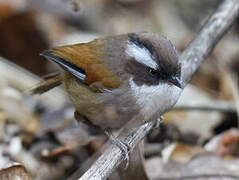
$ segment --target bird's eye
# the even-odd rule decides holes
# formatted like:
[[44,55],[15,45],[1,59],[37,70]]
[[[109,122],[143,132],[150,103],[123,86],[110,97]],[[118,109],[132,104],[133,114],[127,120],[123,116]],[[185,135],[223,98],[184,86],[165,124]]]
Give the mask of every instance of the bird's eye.
[[147,69],[150,74],[155,75],[157,72],[155,69],[148,67]]

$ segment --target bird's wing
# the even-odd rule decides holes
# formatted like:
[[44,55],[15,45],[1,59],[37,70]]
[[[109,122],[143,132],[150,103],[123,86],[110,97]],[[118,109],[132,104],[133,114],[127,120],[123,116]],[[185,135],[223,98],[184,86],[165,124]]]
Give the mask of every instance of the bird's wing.
[[104,89],[114,89],[120,87],[121,83],[119,79],[111,69],[104,64],[102,60],[104,57],[101,50],[101,43],[96,41],[93,42],[95,43],[80,44],[68,46],[64,46],[60,47],[50,50],[45,51],[40,55],[42,55],[49,60],[57,64],[63,69],[72,75],[76,78],[82,83],[90,87],[91,86],[95,88],[99,87],[99,90]]
[[43,56],[47,59],[51,61],[52,61],[57,64],[61,67],[66,71],[70,73],[74,76],[79,80],[84,83],[86,76],[84,69],[81,68],[77,66],[69,61],[68,61],[61,57],[56,54],[55,54],[48,50],[46,50],[41,53],[42,57]]

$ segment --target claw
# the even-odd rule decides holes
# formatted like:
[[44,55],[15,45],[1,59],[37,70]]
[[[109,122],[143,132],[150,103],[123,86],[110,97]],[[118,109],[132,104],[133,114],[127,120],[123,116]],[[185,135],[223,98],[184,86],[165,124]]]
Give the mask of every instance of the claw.
[[115,144],[118,148],[119,146],[119,148],[123,154],[124,155],[125,165],[124,169],[127,169],[129,165],[129,157],[130,147],[127,143],[123,142],[122,141],[118,139],[114,136],[108,131],[105,131],[105,133],[108,137],[112,144]]
[[161,116],[155,121],[155,123],[153,128],[155,129],[159,127],[161,122],[165,119],[163,118],[165,117]]

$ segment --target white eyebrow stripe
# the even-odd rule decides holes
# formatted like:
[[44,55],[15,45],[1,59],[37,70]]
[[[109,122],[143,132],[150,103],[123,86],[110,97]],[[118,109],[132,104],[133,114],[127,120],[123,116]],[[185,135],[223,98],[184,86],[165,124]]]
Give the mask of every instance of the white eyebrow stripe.
[[134,58],[134,59],[140,63],[145,65],[156,70],[157,70],[158,66],[158,65],[154,60],[149,50],[145,47],[140,47],[134,43],[132,42],[128,42],[126,50],[126,52],[129,56]]

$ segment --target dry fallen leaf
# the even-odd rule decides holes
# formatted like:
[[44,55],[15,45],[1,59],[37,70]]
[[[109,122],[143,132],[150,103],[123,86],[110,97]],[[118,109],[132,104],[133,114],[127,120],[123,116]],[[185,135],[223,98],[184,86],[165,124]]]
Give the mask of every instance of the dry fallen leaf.
[[3,180],[30,180],[32,179],[23,166],[19,164],[15,165],[14,164],[6,168],[0,170],[0,179]]
[[198,179],[203,180],[224,180],[239,179],[239,159],[233,160],[225,160],[217,156],[210,153],[204,153],[195,157],[190,161],[186,163],[179,163],[174,161],[170,161],[166,163],[160,158],[158,157],[151,158],[146,161],[146,168],[147,172],[152,180],[185,180],[183,179],[192,180]]
[[194,146],[178,143],[174,143],[172,144],[171,144],[164,149],[163,148],[162,154],[162,158],[163,158],[165,162],[171,161],[182,162],[180,163],[185,163],[191,160],[192,158],[200,153],[204,152],[206,151],[202,148],[198,146]]
[[39,120],[35,114],[31,112],[29,108],[21,102],[21,100],[16,99],[12,97],[2,95],[1,93],[0,95],[1,102],[0,105],[0,110],[1,110],[8,116],[8,120],[11,122],[18,124],[20,127],[29,132],[35,132],[38,128],[39,124]]
[[[199,111],[171,111],[165,115],[165,119],[168,120],[167,122],[171,123],[177,126],[182,133],[188,132],[192,132],[198,135],[199,135],[202,140],[206,139],[212,136],[213,134],[213,128],[221,122],[223,116],[220,112],[212,111],[205,112]],[[213,99],[209,97],[206,93],[196,87],[191,85],[187,85],[187,86],[182,93],[182,94],[179,100],[176,105],[184,105],[193,106],[197,105],[211,103],[209,104],[217,103],[216,99]]]
[[215,152],[217,154],[222,157],[235,158],[239,157],[239,130],[235,128],[233,128],[231,129],[226,131],[214,137],[205,145],[205,149],[209,151]]

